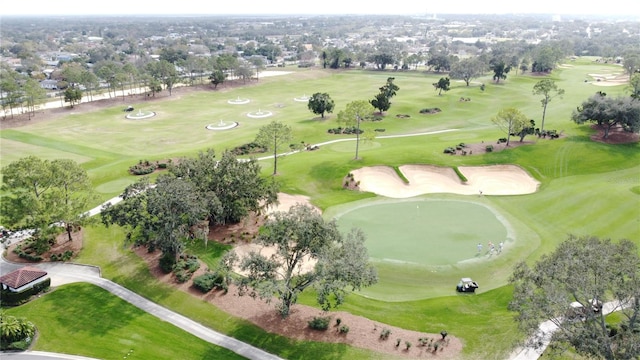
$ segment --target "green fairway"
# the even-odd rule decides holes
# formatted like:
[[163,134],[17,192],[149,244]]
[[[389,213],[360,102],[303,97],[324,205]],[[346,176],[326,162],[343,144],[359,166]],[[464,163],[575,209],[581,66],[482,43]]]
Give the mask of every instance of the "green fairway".
[[7,313],[20,317],[26,317],[37,326],[39,334],[34,350],[83,355],[99,359],[120,359],[128,357],[138,359],[245,359],[231,351],[211,344],[152,316],[102,289],[89,284],[69,284],[61,287],[54,292],[20,307],[10,309]]
[[[570,120],[572,111],[595,92],[605,89],[609,97],[625,93],[625,85],[601,87],[585,81],[590,74],[620,71],[618,66],[595,63],[593,58],[579,58],[548,76],[567,92],[548,106],[544,129],[555,129],[563,135],[555,140],[526,137],[530,144],[492,153],[455,156],[442,153],[444,148],[464,142],[492,144],[504,134],[490,121],[500,108],[515,107],[539,124],[542,113],[539,96],[532,95],[532,87],[543,77],[520,73],[496,84],[487,76],[469,86],[453,81],[451,90],[439,96],[432,85],[441,75],[414,71],[331,71],[319,69],[294,69],[289,75],[264,78],[245,87],[210,89],[171,96],[159,95],[160,100],[128,99],[120,106],[82,113],[82,105],[52,122],[38,122],[0,132],[1,166],[28,155],[75,159],[87,170],[102,200],[110,199],[139,178],[129,175],[128,168],[143,159],[155,160],[194,155],[210,147],[217,153],[253,141],[260,127],[275,119],[291,126],[294,135],[291,143],[316,144],[334,140],[342,141],[279,158],[277,180],[283,193],[307,195],[328,219],[336,218],[342,230],[357,225],[367,234],[366,244],[379,275],[379,283],[347,297],[341,309],[379,322],[414,330],[437,332],[443,329],[463,339],[465,358],[504,358],[519,337],[512,314],[506,309],[512,294],[507,280],[518,261],[533,262],[553,250],[570,234],[629,239],[640,245],[640,143],[614,145],[591,141],[592,129],[587,125],[577,125]],[[125,232],[118,227],[87,226],[85,247],[75,261],[100,266],[104,276],[166,306],[221,331],[288,358],[312,358],[315,353],[327,353],[337,359],[355,358],[363,353],[346,345],[325,344],[293,342],[264,332],[209,305],[156,282],[138,258],[125,245]],[[520,166],[541,183],[536,193],[514,196],[467,196],[451,194],[427,194],[407,200],[395,200],[342,188],[345,176],[356,169],[378,165],[396,167],[409,164],[426,164],[448,167],[511,164]],[[327,130],[339,126],[336,114],[352,101],[371,99],[391,75],[400,88],[392,106],[379,120],[362,122],[363,130],[377,130],[375,139],[360,141],[359,160],[354,160],[356,144],[352,136],[329,134]],[[294,98],[324,91],[335,101],[336,109],[322,119]],[[194,244],[189,248],[210,266],[215,265],[226,247]],[[469,296],[455,294],[455,285],[461,277],[471,277],[481,285],[477,294]],[[150,119],[127,120],[122,108],[128,105],[158,114]],[[209,131],[206,125],[237,120],[239,127],[223,131]],[[487,256],[487,242],[496,244],[505,239],[505,250],[499,255]],[[315,294],[308,290],[300,296],[299,303],[315,306]],[[264,176],[273,173],[273,159],[260,160]],[[13,310],[25,316],[40,316],[33,306]],[[249,118],[248,112],[273,112],[269,118]],[[419,113],[421,109],[439,107],[443,112],[428,115]],[[237,106],[228,102],[239,97],[251,102]],[[392,138],[388,135],[412,135],[428,132],[432,134]],[[477,257],[477,242],[483,244],[483,252]],[[53,319],[53,327],[68,325]],[[151,338],[152,347],[164,340]],[[44,327],[45,335],[57,329]],[[52,302],[64,301],[51,294]],[[107,305],[114,302],[104,295]]]

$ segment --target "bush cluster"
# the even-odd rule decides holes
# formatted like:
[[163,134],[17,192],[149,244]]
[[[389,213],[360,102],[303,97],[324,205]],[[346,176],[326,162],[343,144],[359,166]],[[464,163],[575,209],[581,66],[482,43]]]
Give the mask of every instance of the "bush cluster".
[[389,337],[391,333],[391,330],[385,328],[381,331],[380,335],[380,339],[387,340]]
[[356,126],[353,126],[349,127],[344,127],[346,128],[341,127],[328,129],[327,132],[330,134],[358,134],[356,133],[362,134],[364,131],[361,129],[358,130]]
[[250,142],[252,143],[247,143],[236,147],[231,150],[231,152],[235,155],[245,155],[257,153],[262,153],[266,152],[266,148],[254,142]]
[[460,151],[462,155],[467,155],[467,151],[464,149],[467,147],[465,143],[459,143],[459,144],[445,148],[443,152],[446,154],[452,154],[452,155],[457,153],[457,151]]
[[52,262],[53,261],[66,261],[70,260],[73,256],[73,251],[69,250],[68,250],[63,253],[55,254],[51,254],[50,258]]
[[327,330],[329,326],[330,321],[330,317],[314,317],[312,320],[308,321],[308,326],[313,329],[316,330]]
[[192,277],[193,273],[199,269],[200,265],[196,256],[192,255],[184,255],[180,255],[177,261],[173,267],[173,272],[178,282],[183,283],[187,281]]
[[426,108],[419,110],[420,114],[433,114],[438,113],[442,111],[440,108],[436,107],[434,108]]
[[194,278],[193,283],[194,287],[204,293],[206,293],[214,289],[222,289],[228,292],[228,284],[223,273],[218,271],[211,271],[204,274]]
[[156,164],[153,163],[147,160],[140,160],[139,163],[129,168],[129,172],[134,175],[145,175],[153,173],[156,169],[157,168]]
[[16,246],[13,251],[16,254],[21,258],[31,261],[42,261],[43,259],[41,255],[45,253],[50,250],[55,243],[55,235],[46,237],[36,236],[26,239],[21,243]]

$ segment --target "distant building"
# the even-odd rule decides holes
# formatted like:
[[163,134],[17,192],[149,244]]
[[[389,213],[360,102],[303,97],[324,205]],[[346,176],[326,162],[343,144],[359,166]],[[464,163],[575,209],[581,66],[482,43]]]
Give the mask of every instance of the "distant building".
[[58,81],[54,80],[44,80],[40,82],[40,84],[41,88],[49,90],[58,90]]

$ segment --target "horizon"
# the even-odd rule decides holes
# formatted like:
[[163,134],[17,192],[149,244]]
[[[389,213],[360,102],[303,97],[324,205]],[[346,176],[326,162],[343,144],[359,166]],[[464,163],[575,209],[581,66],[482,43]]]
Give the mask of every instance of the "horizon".
[[51,16],[206,16],[322,16],[349,15],[392,15],[415,16],[452,15],[540,15],[578,17],[582,16],[597,17],[623,17],[640,19],[640,10],[629,0],[622,0],[613,7],[596,0],[586,0],[578,5],[548,0],[541,0],[532,6],[527,3],[503,3],[496,0],[488,0],[481,3],[474,0],[461,0],[454,6],[448,4],[434,3],[417,6],[415,0],[396,0],[393,6],[365,6],[355,3],[343,2],[336,0],[328,0],[310,10],[308,4],[300,2],[282,6],[259,0],[246,0],[242,2],[218,4],[196,2],[192,0],[183,0],[178,7],[172,3],[160,3],[148,4],[115,0],[104,2],[91,2],[76,0],[65,0],[56,3],[40,0],[31,0],[27,6],[18,2],[6,2],[3,6],[1,17],[8,16],[46,17]]

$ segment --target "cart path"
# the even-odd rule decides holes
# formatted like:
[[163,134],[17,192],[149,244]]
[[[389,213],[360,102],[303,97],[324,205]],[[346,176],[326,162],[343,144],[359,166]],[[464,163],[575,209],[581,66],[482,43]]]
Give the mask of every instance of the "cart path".
[[[85,282],[93,284],[102,288],[146,312],[156,317],[188,332],[195,336],[212,344],[226,348],[248,359],[263,360],[282,360],[277,356],[263,350],[208,328],[201,324],[149,300],[111,281],[101,277],[100,269],[95,266],[66,263],[41,263],[29,265],[47,271],[54,285],[77,282]],[[24,266],[24,264],[9,263],[0,255],[0,274],[4,274]]]

